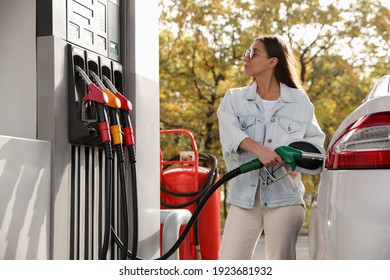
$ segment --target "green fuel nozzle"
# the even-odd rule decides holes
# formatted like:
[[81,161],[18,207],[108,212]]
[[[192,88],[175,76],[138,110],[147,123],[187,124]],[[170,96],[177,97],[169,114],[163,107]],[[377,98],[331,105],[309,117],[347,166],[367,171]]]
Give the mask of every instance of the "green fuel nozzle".
[[276,147],[275,151],[285,162],[285,163],[289,165],[292,171],[294,171],[296,168],[296,159],[298,159],[302,158],[302,151],[296,149],[288,146],[281,146],[277,148]]
[[258,160],[260,159],[255,159],[251,161],[240,165],[239,169],[241,173],[242,174],[255,170],[259,169],[263,167],[263,164]]
[[[302,158],[302,153],[301,151],[291,147],[287,146],[281,146],[277,148],[276,147],[275,151],[285,162],[287,164],[291,167],[292,170],[295,170],[296,166],[296,159]],[[239,167],[241,174],[245,173],[262,168],[263,164],[258,160],[260,159],[255,159],[251,161],[243,164]]]

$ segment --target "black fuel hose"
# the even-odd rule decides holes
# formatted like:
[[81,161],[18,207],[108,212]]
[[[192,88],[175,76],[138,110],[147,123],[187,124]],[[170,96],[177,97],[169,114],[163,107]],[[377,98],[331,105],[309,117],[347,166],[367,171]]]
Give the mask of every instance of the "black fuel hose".
[[105,222],[103,242],[99,257],[100,260],[105,260],[108,250],[110,238],[111,215],[111,205],[112,189],[111,185],[112,181],[112,162],[113,158],[111,144],[110,142],[106,142],[105,145]]
[[123,235],[124,237],[123,242],[123,246],[121,252],[121,259],[126,261],[127,257],[128,244],[129,228],[128,221],[127,198],[127,193],[125,180],[125,162],[124,155],[123,146],[119,144],[120,145],[116,145],[116,151],[118,159],[118,167],[120,187],[120,192],[122,217],[122,221],[123,221],[121,226],[123,229]]
[[[217,169],[218,161],[214,155],[203,153],[199,153],[199,166],[205,166],[210,170],[202,185],[198,191],[188,192],[180,192],[171,190],[162,185],[160,187],[161,191],[174,196],[183,197],[190,197],[194,196],[196,197],[190,200],[185,203],[179,204],[170,204],[161,199],[160,204],[168,208],[173,209],[179,209],[187,207],[194,204],[196,205],[204,195],[211,186],[215,183],[217,179],[218,173]],[[197,219],[194,224],[194,229],[193,227],[194,235],[194,241],[198,260],[201,256],[201,252],[199,236],[199,220]],[[169,161],[174,161],[179,159],[181,157],[178,155]],[[173,164],[163,166],[165,171],[167,169],[174,164]]]
[[[121,226],[123,237],[123,247],[121,253],[121,259],[123,260],[127,259],[127,255],[129,234],[128,207],[127,206],[127,191],[126,187],[125,166],[125,155],[122,143],[122,137],[121,130],[119,113],[119,109],[112,107],[108,107],[108,109],[110,120],[110,124],[112,139],[117,157],[118,172],[119,180],[118,179],[120,190],[120,207],[122,216],[121,217]],[[101,89],[105,89],[102,83],[101,84]]]
[[240,168],[238,168],[231,171],[226,174],[219,180],[214,184],[209,189],[199,202],[195,210],[183,231],[175,243],[165,254],[155,260],[165,260],[169,258],[179,247],[184,240],[192,226],[198,218],[201,211],[208,200],[221,185],[239,175],[242,174]]
[[[109,229],[114,240],[119,246],[121,250],[121,259],[127,259],[127,256],[134,260],[137,253],[138,247],[138,233],[139,229],[138,222],[138,199],[137,186],[136,165],[135,146],[132,131],[131,121],[129,111],[123,110],[119,110],[121,123],[122,123],[122,128],[125,132],[124,133],[125,142],[127,149],[129,161],[131,184],[132,219],[132,252],[136,253],[132,255],[128,254],[129,219],[128,212],[127,191],[125,181],[126,180],[125,173],[125,163],[123,147],[121,144],[117,151],[119,159],[119,170],[121,185],[121,196],[122,222],[124,240],[119,238],[113,225],[110,225]],[[115,115],[115,120],[118,118]],[[118,119],[117,123],[119,123]]]
[[[170,204],[162,200],[160,202],[163,206],[174,209],[184,208],[198,202],[211,185],[215,183],[218,174],[217,171],[217,165],[218,163],[216,157],[212,155],[203,153],[199,153],[199,161],[204,163],[210,170],[208,174],[201,187],[198,191],[188,192],[179,192],[171,190],[160,184],[161,191],[174,196],[185,197],[194,196],[196,197],[190,200],[185,203],[179,204]],[[174,164],[164,166],[164,170],[168,168]],[[172,160],[177,160],[179,156],[175,156]]]
[[[137,184],[136,167],[135,150],[133,145],[128,146],[128,147],[128,152],[130,164],[132,200],[132,214],[133,212],[132,220],[133,224],[132,237],[132,252],[138,252],[138,199]],[[128,257],[133,260],[137,259],[136,258],[136,254],[129,254],[128,245],[128,236],[129,232],[128,227],[128,215],[127,208],[128,204],[127,199],[127,193],[125,184],[121,182],[121,200],[123,220],[123,228],[124,226],[123,234],[125,237],[124,241],[119,237],[114,227],[110,224],[109,228],[114,241],[118,245],[121,250],[121,259],[127,259]],[[120,160],[119,168],[120,181],[125,183],[124,160]]]
[[[105,154],[105,215],[103,239],[102,247],[99,253],[99,259],[102,260],[106,259],[111,236],[112,226],[112,213],[113,185],[113,157],[111,140],[109,119],[107,113],[107,109],[109,110],[111,123],[111,129],[115,130],[114,143],[118,159],[118,165],[119,171],[122,220],[122,224],[124,239],[122,246],[121,259],[127,259],[128,245],[128,237],[129,233],[128,228],[127,197],[125,175],[125,159],[121,138],[122,138],[119,123],[119,119],[118,102],[113,106],[109,105],[110,108],[106,108],[105,104],[108,104],[108,96],[115,96],[110,92],[104,91],[105,87],[103,83],[95,73],[90,70],[90,74],[98,85],[93,84],[88,75],[79,66],[75,66],[75,71],[78,72],[88,87],[88,100],[96,102],[98,122],[98,128],[104,148]],[[133,241],[133,250],[136,254],[138,239],[138,218],[134,219],[136,225],[137,233],[135,236],[136,242]],[[133,189],[136,189],[136,181],[133,181]],[[137,201],[136,191],[133,200]],[[137,208],[138,208],[137,202],[132,204]],[[135,168],[132,174],[135,178]],[[114,97],[116,101],[120,100],[116,97]],[[132,157],[130,151],[130,159]],[[128,119],[129,116],[127,112]]]
[[[189,232],[189,231],[197,219],[201,211],[208,200],[218,188],[219,188],[225,183],[239,175],[245,173],[258,169],[259,169],[263,166],[257,158],[240,166],[225,174],[221,179],[214,183],[202,198],[198,204],[194,212],[183,231],[175,243],[166,253],[155,260],[165,260],[169,258],[179,247]],[[117,235],[113,233],[114,241],[119,245],[117,246],[121,247],[121,242]],[[144,259],[134,256],[129,250],[128,255],[134,259],[141,260]]]
[[[105,156],[105,212],[106,210],[105,217],[105,226],[104,231],[103,242],[102,247],[99,253],[99,259],[102,260],[106,259],[106,257],[108,250],[110,239],[111,215],[111,208],[112,186],[112,180],[113,158],[111,141],[102,135],[105,133],[101,131],[104,146]],[[103,123],[107,122],[108,127],[108,118],[107,113],[104,107],[104,105],[97,103],[98,121],[99,123]]]
[[[128,238],[129,232],[128,227],[127,194],[125,180],[125,171],[123,147],[120,145],[116,145],[118,160],[118,165],[120,182],[122,218],[123,222],[122,226],[123,230],[124,239],[119,238],[111,222],[111,213],[112,205],[111,207],[112,193],[112,163],[113,155],[107,151],[111,150],[111,143],[108,142],[110,145],[106,144],[106,153],[109,157],[106,156],[106,173],[105,177],[106,193],[105,207],[106,211],[105,216],[106,216],[105,225],[104,240],[99,259],[103,261],[106,257],[108,250],[110,238],[110,232],[112,238],[119,246],[121,250],[121,259],[123,260],[128,258],[135,259],[132,254],[129,254],[128,245]],[[137,253],[138,245],[138,218],[137,187],[135,162],[134,149],[129,150],[130,158],[132,158],[130,163],[132,183],[133,221],[133,236],[132,251]]]
[[130,255],[131,260],[135,260],[136,258],[138,247],[138,200],[137,183],[136,164],[135,149],[134,145],[129,145],[128,148],[129,159],[130,163],[132,194],[132,201],[133,223],[133,233],[132,238],[133,236],[132,245],[132,252],[134,252],[134,254]]
[[[189,231],[197,219],[201,211],[210,197],[214,194],[214,192],[224,184],[230,180],[242,174],[255,170],[262,168],[263,164],[257,158],[251,161],[243,164],[227,173],[219,180],[210,187],[205,194],[201,199],[198,204],[195,210],[183,231],[175,243],[166,253],[155,260],[165,260],[169,258],[179,247],[189,232]],[[294,167],[293,170],[295,169],[295,159],[304,158],[304,154],[300,151],[291,147],[286,146],[282,146],[274,150],[284,159],[287,164]],[[120,248],[123,245],[117,235],[113,233],[114,240]],[[132,259],[143,260],[134,254],[128,250],[128,255],[132,257]],[[308,155],[308,158],[312,158],[312,155]],[[319,159],[323,160],[323,158],[315,158]]]
[[[132,193],[132,201],[133,223],[133,234],[132,247],[132,251],[126,250],[126,245],[118,235],[114,227],[112,225],[110,229],[111,231],[111,235],[123,254],[127,256],[124,258],[122,254],[122,260],[123,259],[127,259],[128,256],[132,260],[137,260],[136,254],[138,250],[138,200],[136,168],[136,162],[134,145],[128,145],[128,152],[130,164]],[[134,254],[130,252],[136,252]]]

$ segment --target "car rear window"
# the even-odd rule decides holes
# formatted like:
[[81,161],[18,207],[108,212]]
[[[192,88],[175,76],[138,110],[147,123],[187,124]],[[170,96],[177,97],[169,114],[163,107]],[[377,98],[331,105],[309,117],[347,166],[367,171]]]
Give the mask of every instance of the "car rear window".
[[379,97],[386,96],[390,96],[390,75],[386,75],[381,78],[380,78],[371,91],[365,98],[362,103],[364,103],[368,101]]

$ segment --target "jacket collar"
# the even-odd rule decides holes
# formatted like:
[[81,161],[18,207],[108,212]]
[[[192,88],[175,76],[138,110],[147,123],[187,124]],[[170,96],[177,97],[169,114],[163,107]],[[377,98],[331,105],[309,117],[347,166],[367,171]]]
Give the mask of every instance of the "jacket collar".
[[[280,94],[280,98],[283,102],[287,103],[291,103],[296,102],[296,99],[294,98],[293,89],[289,87],[282,83],[280,83],[280,89],[281,93]],[[248,89],[248,90],[244,92],[243,97],[244,98],[248,100],[255,100],[257,95],[257,86],[256,82],[254,82],[246,88]]]

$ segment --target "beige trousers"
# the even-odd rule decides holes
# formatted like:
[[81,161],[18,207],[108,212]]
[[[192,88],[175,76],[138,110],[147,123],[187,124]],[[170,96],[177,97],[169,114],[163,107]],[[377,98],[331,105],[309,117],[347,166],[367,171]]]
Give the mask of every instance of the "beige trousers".
[[251,209],[246,209],[231,205],[229,210],[221,243],[219,254],[220,260],[248,260],[252,259],[253,253],[263,229],[265,233],[266,259],[278,259],[287,260],[296,259],[296,244],[298,235],[304,220],[305,212],[303,205],[297,205],[269,208],[261,208],[259,200],[257,192],[255,206]]

